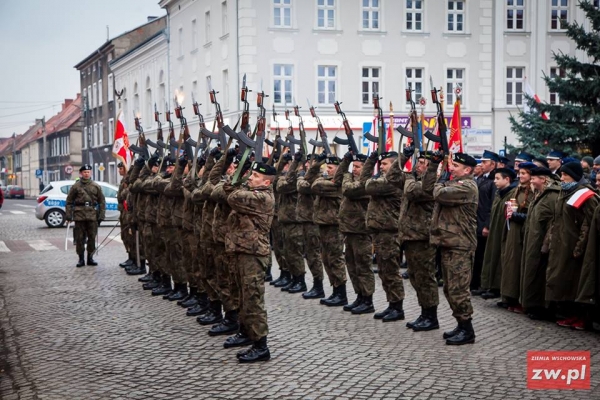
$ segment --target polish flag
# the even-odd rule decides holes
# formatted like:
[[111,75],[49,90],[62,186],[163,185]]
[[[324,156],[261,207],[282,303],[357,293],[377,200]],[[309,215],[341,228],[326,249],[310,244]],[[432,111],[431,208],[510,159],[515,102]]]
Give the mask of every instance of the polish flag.
[[454,110],[450,125],[450,137],[448,138],[449,142],[449,149],[451,153],[463,152],[463,145],[461,127],[460,105],[460,101],[458,97],[454,104]]
[[[530,85],[526,79],[524,82],[524,93],[527,93],[526,94],[534,99],[536,103],[541,103],[539,96],[535,93],[533,89]],[[526,114],[531,112],[531,110],[526,101],[524,102],[523,103],[523,110]],[[549,120],[548,116],[544,113],[541,115],[544,120]]]
[[583,188],[575,192],[567,202],[567,204],[577,209],[579,209],[587,200],[595,195],[594,191],[588,188]]
[[114,142],[112,152],[113,156],[122,162],[127,170],[129,167],[133,158],[133,153],[129,149],[129,145],[130,145],[127,132],[126,131],[124,117],[123,113],[119,110],[118,116],[115,123],[114,132]]

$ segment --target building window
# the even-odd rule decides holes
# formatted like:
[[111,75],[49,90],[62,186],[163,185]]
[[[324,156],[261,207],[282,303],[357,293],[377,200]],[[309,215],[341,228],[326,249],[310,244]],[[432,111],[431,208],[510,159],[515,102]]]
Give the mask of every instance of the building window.
[[551,0],[551,30],[564,30],[568,27],[566,25],[568,21],[568,0]]
[[197,22],[195,18],[191,23],[192,27],[192,50],[194,50],[198,48],[197,35]]
[[522,105],[523,99],[524,68],[520,67],[508,67],[506,75],[506,104],[509,106],[513,106]]
[[94,147],[98,146],[99,144],[98,126],[98,124],[94,124],[93,129],[93,143]]
[[464,95],[465,69],[447,69],[446,80],[446,90],[445,94],[446,98],[446,103],[445,103],[448,108],[452,108],[455,101],[456,100],[454,91],[457,86],[460,86],[462,90],[461,96],[461,100],[464,104]]
[[108,80],[108,89],[107,94],[108,102],[114,101],[114,87],[113,74],[109,74],[107,78]]
[[406,0],[406,31],[415,31],[419,32],[423,30],[423,1],[419,0]]
[[506,0],[506,30],[524,30],[524,0]]
[[223,1],[221,4],[222,16],[222,36],[224,36],[229,33],[228,12],[228,8],[227,1]]
[[97,99],[97,84],[95,81],[92,86],[91,101],[91,108],[95,108],[96,107]]
[[[406,68],[406,83],[410,86],[413,95],[413,99],[418,99],[422,98],[423,92],[424,72],[422,68]],[[409,104],[408,100],[406,104]]]
[[293,65],[287,64],[274,64],[273,79],[274,96],[273,100],[275,104],[291,104],[293,100],[293,83],[292,79],[293,69]]
[[208,12],[205,12],[205,43],[207,43],[207,44],[211,42],[211,20],[210,11],[206,11]]
[[93,94],[91,85],[89,85],[87,89],[88,96],[87,101],[87,105],[88,109],[94,108],[93,107]]
[[209,74],[206,78],[207,84],[206,97],[205,103],[207,108],[206,115],[210,115],[214,107],[210,100],[210,93],[209,95],[210,83],[212,82],[212,78]]
[[183,32],[183,28],[179,28],[178,33],[178,56],[181,57],[183,56],[183,50],[184,46],[183,41],[184,43]]
[[287,28],[291,28],[291,0],[273,0],[273,23],[274,27]]
[[337,95],[336,91],[337,87],[337,66],[318,66],[318,104],[333,104],[336,100]]
[[164,71],[161,70],[159,74],[159,99],[158,109],[163,111],[163,114],[166,110],[166,92],[164,78]]
[[335,29],[335,0],[317,0],[317,27],[323,29]]
[[85,127],[83,129],[83,148],[86,149],[88,148],[88,129],[89,128]]
[[[135,84],[134,82],[133,99],[133,113],[135,114],[140,112],[139,96],[138,91],[138,86],[137,81]],[[127,116],[126,114],[126,118],[129,118],[128,114]]]
[[380,30],[380,18],[379,20],[380,12],[380,0],[362,0],[362,28],[366,30]]
[[[566,73],[565,69],[556,67],[552,67],[551,69],[550,67],[550,78],[558,78],[556,77],[564,78],[566,77]],[[559,94],[556,92],[550,92],[550,103],[556,105],[560,104],[564,104],[563,100],[559,98]]]
[[109,143],[112,142],[114,142],[114,127],[115,129],[114,119],[112,118],[111,117],[108,121],[108,131]]
[[223,70],[223,107],[225,110],[229,109],[229,83],[228,70]]
[[375,95],[380,93],[380,68],[376,67],[363,67],[362,70],[362,104],[367,105],[371,104],[374,96]]
[[98,82],[98,106],[102,106],[103,104],[103,83],[101,78]]
[[152,95],[151,82],[150,77],[147,77],[146,82],[145,105],[145,111],[143,116],[142,114],[142,121],[145,121],[145,126],[150,127],[152,126],[153,118],[153,104]]
[[105,137],[104,133],[104,129],[103,122],[100,122],[98,125],[98,144],[101,146],[108,142],[108,141]]
[[464,26],[465,4],[464,0],[448,0],[447,5],[447,30],[450,32],[464,32]]

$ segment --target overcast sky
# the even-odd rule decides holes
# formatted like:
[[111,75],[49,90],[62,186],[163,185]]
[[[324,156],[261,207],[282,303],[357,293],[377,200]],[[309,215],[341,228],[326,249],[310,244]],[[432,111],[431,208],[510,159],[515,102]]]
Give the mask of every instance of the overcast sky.
[[22,133],[36,120],[44,116],[48,119],[59,111],[64,98],[74,98],[80,90],[79,75],[73,67],[106,41],[108,24],[111,38],[146,22],[148,16],[161,16],[166,13],[158,5],[159,0],[0,0],[0,138]]

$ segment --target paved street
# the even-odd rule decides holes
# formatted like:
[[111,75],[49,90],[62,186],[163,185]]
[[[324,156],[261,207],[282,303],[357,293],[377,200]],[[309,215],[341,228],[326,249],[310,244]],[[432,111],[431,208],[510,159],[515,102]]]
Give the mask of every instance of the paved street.
[[[33,215],[34,200],[7,200],[0,212],[0,399],[198,399],[338,399],[418,398],[423,399],[600,399],[600,334],[591,332],[576,332],[499,309],[494,302],[474,299],[474,325],[477,335],[476,344],[457,347],[445,346],[441,331],[453,328],[455,324],[441,291],[440,330],[416,334],[404,327],[404,322],[384,324],[368,315],[353,316],[337,308],[328,308],[267,286],[266,292],[270,328],[269,343],[272,355],[271,362],[240,366],[235,359],[236,349],[222,349],[223,337],[213,338],[179,307],[143,291],[136,277],[126,276],[117,264],[126,257],[122,246],[116,240],[98,255],[99,267],[74,268],[76,257],[71,243],[67,253],[63,252],[65,228],[49,229]],[[545,350],[591,350],[592,391],[531,391],[526,389],[526,351]],[[406,280],[406,318],[414,318],[419,314],[415,294]],[[375,301],[377,310],[385,308],[385,298],[378,280]],[[100,240],[104,239],[112,227],[101,227]]]

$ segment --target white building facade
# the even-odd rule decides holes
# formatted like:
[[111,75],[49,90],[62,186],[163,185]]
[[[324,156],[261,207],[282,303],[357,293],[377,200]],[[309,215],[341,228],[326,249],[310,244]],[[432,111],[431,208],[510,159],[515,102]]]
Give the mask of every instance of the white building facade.
[[[574,45],[565,35],[564,22],[585,19],[575,0],[206,0],[163,0],[159,3],[168,12],[169,45],[167,49],[170,93],[177,89],[185,94],[185,112],[192,130],[196,123],[191,111],[191,93],[202,104],[201,109],[207,122],[214,118],[214,106],[209,102],[207,77],[215,89],[227,122],[234,124],[241,112],[239,93],[242,77],[246,73],[249,89],[255,92],[262,88],[268,96],[267,109],[274,103],[278,113],[299,103],[307,131],[317,127],[308,113],[307,99],[315,107],[329,135],[343,135],[340,117],[335,114],[332,102],[340,100],[357,137],[373,119],[372,96],[379,93],[386,118],[392,101],[397,124],[405,122],[410,107],[405,98],[405,90],[410,84],[416,101],[422,96],[428,100],[424,110],[427,127],[432,127],[436,109],[430,98],[430,80],[445,92],[445,117],[451,118],[455,96],[452,89],[458,85],[462,87],[461,123],[467,151],[479,155],[486,149],[501,150],[505,142],[517,144],[508,121],[509,113],[516,114],[524,101],[523,93],[526,81],[543,101],[560,101],[555,94],[548,93],[542,76],[563,73],[553,64],[552,51],[578,55]],[[256,106],[252,104],[251,108],[255,122]],[[287,127],[282,117],[279,125]]]

